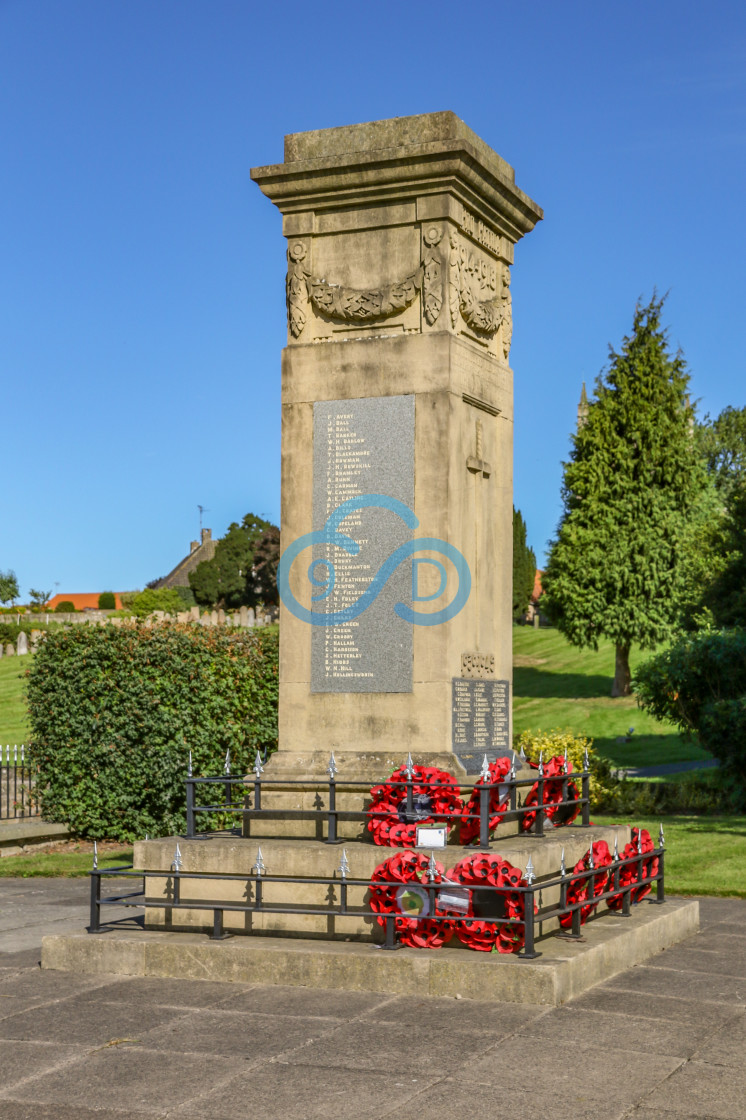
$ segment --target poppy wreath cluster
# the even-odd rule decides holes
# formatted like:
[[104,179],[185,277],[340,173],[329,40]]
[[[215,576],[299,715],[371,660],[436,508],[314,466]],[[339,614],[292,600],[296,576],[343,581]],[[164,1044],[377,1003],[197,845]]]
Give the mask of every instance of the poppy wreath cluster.
[[[490,792],[489,807],[489,830],[491,834],[497,828],[510,805],[510,788],[499,784],[504,782],[511,768],[510,758],[498,758],[489,765],[489,777],[486,782],[495,784]],[[484,785],[486,780],[481,776],[475,784],[460,826],[459,841],[461,845],[467,845],[479,837],[480,829],[479,813],[480,809],[479,787]]]
[[416,844],[416,827],[436,823],[445,825],[450,831],[463,814],[463,803],[458,785],[453,777],[445,771],[435,767],[412,765],[414,821],[409,819],[406,810],[406,793],[407,769],[404,765],[394,772],[388,781],[371,789],[371,802],[367,810],[369,817],[367,828],[371,833],[375,844],[383,846],[405,847]]
[[[632,858],[639,855],[638,843],[642,850],[643,855],[654,851],[654,845],[648,830],[634,827],[631,834],[632,839],[625,847],[621,855],[622,859]],[[637,880],[639,863],[630,863],[622,866],[619,870],[619,887],[626,887]],[[658,873],[659,861],[657,857],[642,860],[643,878],[650,878]],[[637,903],[651,892],[651,884],[647,883],[633,889],[630,893],[632,902]],[[623,904],[623,893],[612,897],[607,900],[607,906],[612,910],[620,910]],[[610,875],[609,889],[613,888],[613,880]]]
[[[580,804],[563,805],[563,788],[565,780],[572,769],[572,764],[568,761],[566,771],[564,756],[556,755],[543,764],[544,778],[543,792],[544,818],[556,827],[569,824],[577,817],[580,811]],[[524,808],[539,804],[539,784],[537,781],[531,788],[524,801]],[[521,820],[521,830],[525,832],[530,830],[536,819],[537,814],[534,810],[525,813]],[[567,801],[578,802],[579,795],[576,783],[567,779]],[[528,762],[533,769],[538,769],[538,763]]]
[[[585,902],[580,911],[581,924],[585,923],[590,915],[598,907],[598,902],[591,901],[606,890],[609,879],[608,867],[613,863],[613,858],[606,842],[602,840],[593,842],[592,846],[576,864],[573,869],[576,874],[590,870],[590,855],[592,850],[594,867],[598,869],[598,873],[588,877],[572,879],[567,889],[567,905]],[[572,924],[572,913],[561,915],[559,921],[561,928],[569,928]]]
[[[453,933],[453,924],[442,917],[430,917],[427,912],[429,901],[427,890],[429,859],[421,853],[404,851],[394,854],[377,867],[371,876],[370,907],[378,916],[376,920],[381,927],[386,925],[386,915],[395,914],[395,926],[401,942],[405,945],[416,948],[438,948],[449,940]],[[444,867],[436,862],[433,883],[443,882]],[[424,916],[418,919],[408,917],[406,911],[411,902]],[[440,912],[436,904],[436,914]]]
[[[468,856],[459,861],[453,869],[447,873],[447,880],[461,884],[469,890],[468,916],[474,913],[475,890],[487,886],[499,889],[483,893],[491,900],[501,900],[504,908],[504,918],[524,921],[525,895],[515,888],[528,885],[521,871],[495,853],[486,852]],[[483,920],[476,916],[474,920],[455,923],[455,933],[459,940],[470,949],[489,952],[495,949],[501,953],[517,953],[525,943],[525,926]],[[447,913],[447,902],[441,901],[442,908]]]

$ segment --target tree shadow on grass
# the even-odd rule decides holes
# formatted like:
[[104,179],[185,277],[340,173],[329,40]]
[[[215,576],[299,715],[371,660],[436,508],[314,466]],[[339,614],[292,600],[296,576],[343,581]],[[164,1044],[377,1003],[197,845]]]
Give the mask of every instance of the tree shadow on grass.
[[514,695],[518,697],[530,697],[566,699],[597,697],[610,698],[613,677],[603,675],[591,675],[580,673],[558,673],[531,667],[516,667],[513,671]]

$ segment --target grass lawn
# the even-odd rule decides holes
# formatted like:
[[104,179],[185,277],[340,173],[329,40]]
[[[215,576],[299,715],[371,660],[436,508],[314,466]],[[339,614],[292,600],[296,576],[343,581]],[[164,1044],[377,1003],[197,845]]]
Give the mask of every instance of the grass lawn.
[[29,737],[29,727],[25,696],[25,673],[33,659],[31,654],[20,657],[16,656],[0,658],[0,742],[3,746],[26,743]]
[[[570,644],[559,631],[549,628],[513,627],[514,671],[513,730],[567,730],[593,738],[597,752],[619,766],[628,767],[704,759],[711,757],[696,742],[685,739],[673,725],[661,723],[637,708],[635,697],[612,699],[610,695],[614,672],[615,652],[611,641],[600,642],[598,652],[578,649]],[[632,669],[650,655],[633,648],[631,659]],[[635,729],[630,742],[617,743],[617,738],[626,737],[630,726]]]
[[657,844],[659,824],[663,823],[666,850],[665,863],[665,877],[666,891],[672,894],[746,898],[746,816],[674,816],[656,820],[592,815],[595,824],[611,824],[616,823],[638,825],[648,829],[653,840]]
[[[80,841],[62,844],[52,849],[15,856],[7,856],[0,859],[0,877],[84,877],[91,869],[93,864],[92,843]],[[133,847],[107,842],[99,844],[99,868],[111,867],[121,864],[132,863]]]

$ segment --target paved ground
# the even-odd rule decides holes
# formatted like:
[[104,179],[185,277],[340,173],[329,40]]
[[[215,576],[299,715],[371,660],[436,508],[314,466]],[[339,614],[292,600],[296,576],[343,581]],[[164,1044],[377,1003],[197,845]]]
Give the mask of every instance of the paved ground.
[[615,771],[618,776],[631,778],[650,777],[664,777],[692,771],[717,767],[720,763],[715,759],[662,764],[644,767],[629,767],[621,768]]
[[558,1009],[456,1000],[422,1000],[369,994],[139,978],[89,977],[40,970],[38,947],[43,933],[79,928],[86,921],[86,880],[0,880],[0,1117],[4,1120],[120,1120],[169,1117],[175,1120],[374,1120],[393,1116],[499,1120],[745,1120],[746,1102],[746,900],[702,900],[702,933]]

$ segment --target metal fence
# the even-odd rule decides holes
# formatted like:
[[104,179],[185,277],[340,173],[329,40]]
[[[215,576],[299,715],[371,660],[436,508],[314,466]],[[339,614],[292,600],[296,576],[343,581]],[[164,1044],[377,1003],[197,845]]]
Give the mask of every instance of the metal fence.
[[[338,821],[366,821],[388,818],[389,812],[341,809],[337,807],[337,793],[362,789],[360,780],[340,780],[333,753],[327,769],[327,779],[283,779],[275,781],[264,779],[262,760],[257,756],[252,777],[232,777],[228,754],[223,775],[216,777],[195,777],[189,760],[186,781],[186,838],[197,836],[197,814],[241,814],[245,820],[291,818],[326,822],[325,844],[338,844],[343,842],[338,836]],[[485,757],[479,783],[473,788],[478,795],[478,812],[460,812],[457,820],[479,822],[478,848],[488,851],[491,847],[490,820],[495,815],[494,798],[507,807],[499,815],[505,822],[529,819],[528,834],[543,838],[549,813],[561,824],[565,816],[578,812],[583,828],[590,826],[590,774],[587,758],[583,771],[571,772],[565,762],[565,772],[560,776],[546,777],[542,763],[527,777],[520,777],[513,767],[505,778],[495,782],[489,780],[489,765]],[[286,791],[290,786],[317,791],[319,801],[323,793],[327,804],[314,808],[292,809],[266,808],[261,801],[263,792]],[[424,784],[417,776],[410,756],[404,780],[396,781],[387,778],[374,782],[373,786],[384,784],[404,790],[400,817],[409,824],[428,818],[428,813],[415,803],[415,786]],[[206,804],[198,804],[198,790],[203,787],[210,801]],[[532,795],[530,804],[525,804],[528,792]],[[213,791],[218,794],[218,800],[211,796]]]
[[[434,858],[430,858],[426,879],[420,888],[428,897],[428,906],[422,914],[406,914],[407,923],[440,922],[454,926],[478,923],[496,928],[515,928],[520,936],[519,960],[531,960],[541,955],[536,943],[555,934],[571,940],[582,940],[582,923],[610,912],[628,918],[634,903],[655,887],[650,903],[660,905],[665,901],[664,878],[664,836],[661,828],[658,846],[644,851],[641,841],[635,853],[624,857],[615,850],[610,864],[595,868],[592,857],[587,868],[567,870],[563,863],[556,873],[536,878],[530,858],[520,885],[501,887],[483,883],[465,890],[459,884],[438,878]],[[402,914],[382,913],[369,905],[348,905],[348,888],[401,889],[402,879],[362,879],[352,877],[345,850],[335,877],[313,877],[269,875],[259,848],[252,874],[228,874],[185,870],[178,843],[170,870],[136,871],[130,866],[99,870],[95,855],[91,881],[89,934],[106,932],[101,917],[102,908],[115,907],[212,912],[212,940],[221,940],[232,935],[223,929],[224,912],[370,918],[384,926],[383,950],[402,949],[397,923]],[[317,885],[327,887],[328,905],[300,905],[264,901],[264,884]],[[231,902],[188,897],[188,882],[244,883],[247,902]],[[479,914],[460,915],[453,910],[454,887],[466,895],[494,896],[495,905],[482,906]],[[140,879],[142,887],[133,893],[102,896],[101,885],[103,879]],[[146,898],[147,880],[166,880],[166,897]],[[507,896],[520,896],[519,917],[510,917],[498,903]],[[558,901],[544,905],[544,892],[557,893]],[[548,922],[553,926],[546,935],[543,928]]]
[[26,759],[25,745],[6,745],[4,749],[0,743],[0,819],[11,819],[26,818],[38,815],[39,810],[35,790],[35,769]]

